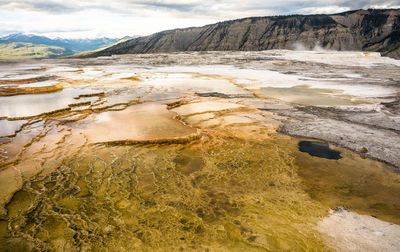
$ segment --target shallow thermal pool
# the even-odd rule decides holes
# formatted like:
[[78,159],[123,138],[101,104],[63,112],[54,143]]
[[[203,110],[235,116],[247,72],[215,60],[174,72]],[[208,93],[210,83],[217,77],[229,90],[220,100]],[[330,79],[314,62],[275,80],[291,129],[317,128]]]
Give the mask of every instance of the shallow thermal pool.
[[302,141],[298,144],[300,152],[305,152],[311,155],[312,156],[321,158],[332,159],[337,160],[343,158],[340,154],[340,152],[330,149],[330,148],[328,143],[313,141]]

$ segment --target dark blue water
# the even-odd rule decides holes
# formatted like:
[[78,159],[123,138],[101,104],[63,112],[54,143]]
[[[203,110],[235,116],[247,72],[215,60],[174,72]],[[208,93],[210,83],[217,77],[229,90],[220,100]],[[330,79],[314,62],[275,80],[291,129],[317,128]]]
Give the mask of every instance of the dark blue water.
[[338,160],[342,158],[339,151],[337,151],[330,149],[329,144],[327,143],[315,141],[302,141],[298,144],[300,152],[305,152],[313,156],[328,159]]

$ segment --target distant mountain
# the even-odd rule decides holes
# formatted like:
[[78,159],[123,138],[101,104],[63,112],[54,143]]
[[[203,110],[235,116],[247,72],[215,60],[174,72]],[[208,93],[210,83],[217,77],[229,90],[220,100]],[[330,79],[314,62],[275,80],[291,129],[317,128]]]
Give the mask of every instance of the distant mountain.
[[[55,50],[56,46],[59,49],[63,49],[63,53],[49,53],[52,57],[56,57],[56,55],[63,56],[70,55],[86,51],[91,51],[106,47],[115,43],[121,39],[109,38],[85,39],[65,39],[59,38],[53,39],[43,36],[19,33],[15,33],[0,38],[0,44],[4,48],[15,50],[11,48],[19,48],[19,52],[15,52],[18,56],[21,50],[22,46],[26,45],[28,51],[35,47],[44,49],[47,45],[49,52]],[[7,55],[12,55],[12,52],[8,52]],[[4,54],[0,54],[0,56],[4,58]],[[6,43],[9,46],[5,46]],[[43,54],[47,56],[47,53]]]
[[311,50],[317,46],[332,50],[376,51],[391,57],[400,58],[400,10],[390,9],[371,9],[369,10],[359,10],[329,15],[297,15],[247,18],[217,23],[201,27],[178,29],[160,32],[152,35],[129,40],[90,54],[85,56],[104,56],[116,54],[173,52],[186,51],[198,51],[215,50],[219,51],[230,50],[253,51],[273,49],[294,49],[298,47]]
[[95,50],[87,51],[82,52],[71,55],[66,55],[65,59],[66,58],[70,58],[83,57],[87,57],[87,56],[92,54],[103,50],[109,47],[111,47],[120,43],[122,43],[129,40],[140,37],[138,36],[125,36],[114,43],[106,46],[104,47],[99,48]]
[[0,45],[0,60],[17,59],[23,59],[46,58],[51,58],[63,56],[72,54],[73,52],[67,49],[61,47],[44,45],[37,45],[29,43],[17,42],[2,42]]
[[61,42],[59,43],[64,43],[66,44],[65,48],[68,48],[73,50],[77,52],[90,51],[105,47],[113,44],[120,40],[119,39],[111,38],[98,38],[96,39],[59,39],[55,40]]

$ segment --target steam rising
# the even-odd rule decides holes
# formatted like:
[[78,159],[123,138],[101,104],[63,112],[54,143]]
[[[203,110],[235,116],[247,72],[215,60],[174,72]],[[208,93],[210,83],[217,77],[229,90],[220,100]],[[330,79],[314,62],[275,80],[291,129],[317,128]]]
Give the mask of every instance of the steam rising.
[[323,47],[319,41],[312,47],[311,46],[307,46],[301,42],[297,42],[293,44],[292,49],[296,51],[313,51],[320,52],[329,51],[329,50]]

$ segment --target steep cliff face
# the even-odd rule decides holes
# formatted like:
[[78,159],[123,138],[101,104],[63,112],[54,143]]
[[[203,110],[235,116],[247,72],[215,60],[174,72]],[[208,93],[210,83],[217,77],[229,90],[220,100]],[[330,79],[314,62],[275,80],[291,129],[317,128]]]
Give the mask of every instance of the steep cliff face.
[[196,28],[178,29],[160,32],[149,36],[133,39],[92,54],[89,56],[102,56],[116,54],[125,54],[190,51],[221,50],[240,50],[247,51],[277,49],[294,49],[299,46],[309,49],[319,46],[327,49],[338,50],[376,51],[388,56],[400,58],[400,10],[361,10],[331,15],[303,15],[247,18],[238,20],[228,21]]

